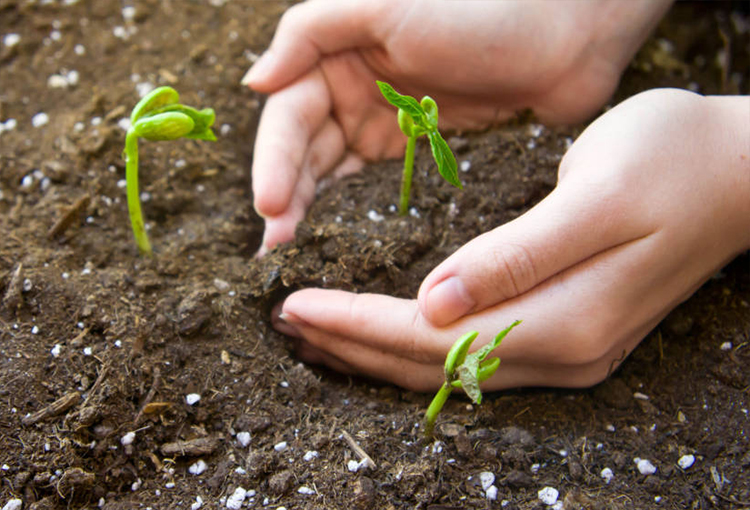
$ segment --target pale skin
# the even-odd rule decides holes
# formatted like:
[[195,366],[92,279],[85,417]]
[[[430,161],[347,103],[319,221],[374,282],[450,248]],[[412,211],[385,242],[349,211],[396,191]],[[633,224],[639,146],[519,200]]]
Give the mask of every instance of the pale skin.
[[[495,352],[504,360],[499,371],[482,386],[488,390],[522,386],[584,387],[602,381],[661,319],[727,262],[750,246],[750,97],[706,97],[672,88],[643,92],[608,111],[588,127],[562,159],[557,188],[528,213],[469,242],[432,271],[423,282],[416,300],[310,288],[292,294],[276,310],[273,319],[276,329],[297,338],[297,354],[308,362],[325,364],[344,373],[365,375],[419,391],[432,391],[441,384],[444,357],[454,340],[469,329],[481,331],[475,345],[483,344],[515,319],[524,320]],[[609,98],[630,58],[668,7],[668,2],[394,2],[311,1],[292,8],[283,16],[269,50],[253,68],[244,82],[269,96],[258,131],[253,168],[254,205],[267,224],[261,253],[293,237],[294,228],[314,198],[317,181],[361,170],[365,161],[398,156],[406,142],[395,122],[394,110],[380,98],[374,79],[389,81],[402,93],[432,96],[440,106],[441,128],[482,128],[509,117],[519,108],[530,107],[546,123],[580,122],[595,113]]]

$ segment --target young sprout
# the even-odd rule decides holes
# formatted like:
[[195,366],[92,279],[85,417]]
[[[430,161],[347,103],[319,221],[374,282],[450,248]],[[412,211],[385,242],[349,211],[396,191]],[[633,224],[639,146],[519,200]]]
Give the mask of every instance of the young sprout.
[[376,81],[381,93],[388,102],[398,108],[398,124],[402,131],[408,138],[405,154],[399,206],[399,212],[402,216],[407,214],[412,177],[416,139],[422,135],[427,135],[431,148],[433,157],[437,165],[439,174],[449,183],[461,189],[462,185],[458,178],[456,160],[450,148],[438,131],[438,108],[434,100],[428,96],[424,96],[420,102],[410,96],[402,95],[395,91],[390,84],[380,81]]
[[500,358],[495,358],[486,359],[489,354],[499,346],[505,336],[516,326],[522,322],[517,320],[501,332],[490,342],[472,354],[468,353],[470,346],[479,334],[475,331],[469,332],[460,337],[453,345],[447,354],[444,368],[445,380],[443,384],[436,394],[426,412],[424,422],[424,431],[425,437],[431,437],[433,432],[437,417],[454,388],[462,388],[475,404],[481,404],[482,394],[479,385],[493,375],[500,365]]
[[127,131],[125,149],[123,155],[126,162],[126,181],[128,209],[135,241],[141,254],[151,256],[152,252],[141,211],[138,183],[138,139],[141,138],[152,141],[171,140],[182,138],[215,141],[216,137],[211,129],[215,119],[214,109],[208,108],[200,110],[179,103],[179,95],[173,88],[165,86],[157,88],[141,99],[133,109],[130,116],[131,126]]

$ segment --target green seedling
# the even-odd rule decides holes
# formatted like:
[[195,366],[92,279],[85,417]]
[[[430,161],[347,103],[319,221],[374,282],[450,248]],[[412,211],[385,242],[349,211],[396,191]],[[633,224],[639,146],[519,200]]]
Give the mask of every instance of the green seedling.
[[181,138],[215,141],[216,137],[211,129],[215,119],[214,109],[208,108],[200,110],[179,103],[179,96],[176,90],[167,86],[157,88],[141,99],[132,110],[130,118],[131,126],[127,131],[125,148],[123,156],[126,161],[126,178],[127,200],[132,229],[139,252],[143,255],[152,256],[152,249],[146,232],[141,210],[138,182],[138,138],[152,141],[175,140]]
[[437,165],[439,174],[449,183],[461,189],[462,185],[458,177],[456,160],[449,146],[438,131],[438,108],[436,102],[428,96],[424,96],[420,103],[413,97],[400,94],[390,84],[380,81],[376,81],[383,96],[389,103],[398,108],[398,123],[401,130],[408,138],[405,152],[404,163],[399,205],[399,215],[407,215],[412,178],[416,141],[419,136],[426,135],[429,141],[433,157]]
[[454,388],[462,388],[472,401],[477,405],[481,404],[482,394],[479,385],[493,375],[500,365],[500,358],[495,357],[487,359],[488,355],[501,344],[503,338],[522,321],[516,321],[496,335],[494,339],[472,354],[467,353],[479,333],[475,331],[469,332],[460,337],[453,345],[446,356],[444,371],[445,380],[432,401],[426,412],[424,422],[424,431],[425,437],[431,437],[433,432],[437,417]]

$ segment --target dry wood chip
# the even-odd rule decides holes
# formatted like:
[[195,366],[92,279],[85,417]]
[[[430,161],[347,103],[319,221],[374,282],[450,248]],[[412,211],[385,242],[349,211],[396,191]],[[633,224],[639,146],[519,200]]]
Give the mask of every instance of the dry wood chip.
[[66,411],[78,403],[81,398],[81,393],[74,391],[65,395],[44,408],[22,419],[22,423],[25,425],[31,425],[41,421],[60,414]]
[[179,441],[163,444],[160,449],[162,454],[166,456],[195,456],[208,455],[214,452],[218,447],[222,439],[217,436],[209,436],[183,441]]
[[90,195],[86,194],[75,202],[72,206],[70,206],[50,229],[47,234],[48,238],[52,239],[64,233],[87,209],[90,203]]

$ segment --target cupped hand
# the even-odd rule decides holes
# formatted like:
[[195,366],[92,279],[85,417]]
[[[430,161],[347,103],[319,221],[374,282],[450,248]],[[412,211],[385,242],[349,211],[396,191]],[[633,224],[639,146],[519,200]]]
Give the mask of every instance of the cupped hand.
[[389,0],[307,1],[288,10],[282,18],[270,47],[242,80],[254,90],[269,94],[258,129],[252,173],[255,209],[265,218],[266,228],[260,253],[294,237],[294,229],[313,200],[317,182],[325,176],[336,177],[359,170],[365,161],[400,156],[406,140],[396,125],[395,110],[382,99],[374,80],[386,80],[402,93],[417,96],[430,95],[439,103],[441,128],[482,128],[511,116],[518,110],[531,107],[542,121],[550,123],[578,122],[594,113],[610,96],[625,65],[670,2],[645,0],[630,2],[441,2]]
[[750,245],[750,97],[704,97],[684,91],[665,89],[642,93],[617,106],[589,126],[570,149],[559,166],[559,184],[551,194],[523,216],[471,241],[443,262],[424,280],[417,300],[317,289],[301,290],[286,298],[274,323],[279,330],[297,338],[298,356],[311,363],[322,363],[342,372],[365,375],[417,390],[431,390],[440,385],[444,358],[453,341],[468,330],[479,330],[477,348],[517,318],[525,321],[508,335],[496,352],[503,359],[499,371],[484,384],[487,389],[535,385],[570,387],[589,386],[605,378],[661,319],[732,258]]

